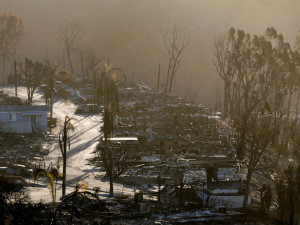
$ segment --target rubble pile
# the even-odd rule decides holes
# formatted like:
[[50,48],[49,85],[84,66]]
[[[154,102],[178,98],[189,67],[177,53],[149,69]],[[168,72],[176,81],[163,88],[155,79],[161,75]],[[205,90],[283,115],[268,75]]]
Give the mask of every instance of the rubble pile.
[[0,151],[0,174],[20,177],[19,180],[24,181],[25,178],[32,178],[34,165],[38,164],[43,162],[43,157],[48,153],[48,149],[46,146],[46,141],[44,136],[40,135],[25,135],[5,133],[0,133],[0,144],[1,142]]
[[[134,154],[140,154],[140,159],[120,176],[116,182],[132,186],[134,191],[139,190],[147,196],[165,205],[171,206],[167,211],[175,207],[184,207],[185,210],[210,208],[216,211],[219,207],[232,208],[242,208],[245,175],[240,172],[240,166],[235,156],[235,151],[230,143],[230,139],[232,130],[221,113],[213,111],[201,105],[191,104],[176,96],[169,96],[144,84],[130,84],[118,83],[119,103],[119,111],[116,115],[113,133],[113,138],[120,141],[121,146],[132,145],[126,139],[138,138],[139,146]],[[102,151],[99,146],[97,151]]]
[[[236,208],[242,208],[245,173],[241,173],[241,168],[235,156],[235,151],[230,143],[231,129],[226,120],[221,113],[213,111],[206,107],[189,103],[179,97],[166,95],[162,92],[153,89],[144,84],[138,84],[118,83],[119,101],[119,111],[116,116],[113,135],[110,139],[110,145],[117,149],[124,148],[130,150],[130,154],[138,154],[140,158],[115,181],[133,187],[134,195],[115,196],[109,199],[99,198],[108,196],[95,193],[92,199],[86,199],[86,192],[79,201],[74,201],[75,197],[67,197],[68,202],[61,202],[62,208],[59,214],[63,222],[73,217],[73,210],[70,214],[67,208],[75,202],[79,213],[78,218],[73,220],[73,224],[79,224],[83,221],[95,224],[103,224],[111,222],[115,224],[122,224],[126,222],[130,224],[190,224],[194,223],[209,224],[244,224],[246,220],[244,212],[239,212]],[[32,178],[32,170],[35,165],[43,163],[43,156],[49,152],[47,146],[56,142],[50,134],[46,136],[6,134],[2,133],[0,137],[0,173],[13,177]],[[104,107],[98,106],[95,112],[90,85],[85,85],[78,91],[73,91],[72,87],[67,90],[70,99],[78,105],[77,113],[100,113]],[[101,166],[98,155],[93,162],[97,166]],[[95,153],[105,147],[100,143]],[[272,221],[265,224],[273,224]]]
[[[236,167],[237,163],[234,157],[234,151],[228,142],[228,138],[230,129],[226,122],[222,118],[221,113],[217,113],[201,105],[196,105],[189,103],[178,97],[165,95],[161,91],[154,90],[144,84],[140,85],[136,84],[129,85],[119,84],[119,99],[120,111],[117,117],[118,123],[114,131],[114,136],[134,136],[138,137],[143,153],[140,165],[130,170],[126,175],[134,181],[136,176],[143,177],[157,181],[157,177],[160,173],[161,179],[171,182],[173,175],[180,169],[184,171],[185,183],[193,182],[195,180],[206,180],[206,173],[205,168],[216,166],[216,159],[219,168],[226,167]],[[224,176],[223,179],[229,179],[229,176]]]
[[[111,206],[110,212],[114,211],[118,216],[114,218],[115,223],[121,215],[122,221],[133,221],[142,224],[150,224],[154,223],[163,224],[189,224],[193,223],[242,224],[247,220],[244,213],[235,210],[243,206],[245,182],[245,173],[236,159],[235,150],[230,143],[233,134],[228,122],[220,112],[215,112],[201,105],[191,104],[176,96],[169,96],[144,84],[130,84],[118,83],[119,103],[119,111],[116,116],[113,137],[121,139],[138,137],[140,148],[136,148],[141,158],[116,181],[133,187],[134,194],[136,189],[148,196],[154,196],[154,203],[148,200],[138,204],[134,209],[126,203],[119,201]],[[140,213],[144,213],[145,218],[138,220]],[[249,205],[252,197],[248,196]],[[132,220],[128,215],[135,217]],[[126,145],[125,141],[122,145]]]

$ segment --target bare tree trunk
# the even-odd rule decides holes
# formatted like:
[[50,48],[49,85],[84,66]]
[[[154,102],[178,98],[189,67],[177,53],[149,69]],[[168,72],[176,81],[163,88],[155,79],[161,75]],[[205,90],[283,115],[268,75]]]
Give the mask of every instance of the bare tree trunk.
[[71,69],[71,73],[74,74],[73,67],[70,56],[70,49],[67,49],[67,54],[69,62]]
[[292,95],[292,91],[290,89],[289,96],[288,104],[287,115],[288,120],[290,116],[291,99]]
[[97,83],[97,78],[95,70],[94,71],[93,76],[94,78],[93,96],[93,109],[95,109],[95,107],[98,101],[97,100],[98,97],[97,92],[97,85],[98,81]]
[[[214,109],[216,113],[218,110],[218,91],[217,82],[216,80],[216,84],[215,91],[216,91],[215,96],[215,106]],[[193,101],[192,102],[193,104]]]
[[15,76],[14,76],[15,90],[15,95],[17,98],[18,95],[17,90],[18,86],[17,75],[17,62],[15,58],[14,63],[14,72]]
[[30,100],[32,104],[33,98],[34,90],[35,89],[31,88],[30,95]]
[[289,95],[287,116],[287,125],[286,123],[287,128],[285,132],[286,132],[285,138],[286,136],[285,141],[284,148],[287,149],[289,148],[288,144],[289,140],[290,122],[290,112],[291,102],[292,94],[292,90],[290,90]]
[[70,125],[72,130],[74,130],[72,124],[69,122],[73,119],[66,116],[65,117],[64,126],[62,132],[59,136],[59,144],[60,148],[63,158],[63,174],[62,193],[62,197],[64,198],[66,194],[66,178],[67,174],[66,174],[67,156],[67,148],[68,146],[70,151],[70,141],[68,137],[68,131],[71,128],[69,127]]
[[65,52],[63,47],[63,69],[65,69]]
[[[66,149],[64,149],[63,162],[63,177],[62,192],[62,196],[64,199],[66,192]],[[64,141],[64,148],[66,148],[66,144]]]
[[170,75],[171,63],[171,59],[170,57],[168,65],[167,78],[167,82],[165,88],[165,95],[167,95],[167,90],[168,90]]
[[170,82],[169,89],[168,93],[171,93],[172,86],[173,84],[173,79],[176,72],[175,69],[176,66],[177,68],[178,64],[177,57],[174,61],[174,62],[170,78]]
[[160,76],[160,62],[159,65],[158,73],[157,86],[157,90],[159,90]]
[[66,165],[67,161],[66,163],[67,155],[67,126],[66,117],[65,119],[63,131],[63,138],[62,136],[63,146],[62,152],[63,158],[63,177],[62,192],[62,196],[64,199],[66,192]]
[[3,54],[3,59],[2,57],[3,63],[2,67],[3,65],[3,76],[2,83],[4,86],[5,82],[5,64],[6,66],[5,61],[5,54]]
[[226,81],[224,81],[224,112],[227,116],[228,112],[228,85]]
[[252,170],[252,169],[248,167],[247,177],[246,181],[246,185],[244,194],[243,207],[247,207],[248,203],[248,197],[249,193],[250,185],[251,180],[253,171]]
[[172,85],[173,81],[172,83],[173,79],[173,75],[171,75],[170,83],[168,93],[171,93]]
[[300,92],[300,88],[298,88],[297,100],[296,105],[296,117],[298,120],[298,110],[299,104]]
[[[52,120],[53,116],[53,96],[51,96],[50,99],[50,117]],[[52,95],[53,95],[53,94],[52,93]]]
[[82,70],[83,79],[85,76],[84,68],[83,57],[83,53],[81,50],[80,58]]
[[28,104],[31,104],[32,102],[30,90],[31,89],[27,87],[27,92]]
[[113,180],[112,175],[109,177],[110,185],[109,197],[113,197],[114,190],[113,189]]
[[288,224],[292,225],[297,224],[299,223],[294,223],[294,219],[295,213],[294,204],[295,200],[294,199],[298,197],[296,196],[294,196],[294,191],[293,178],[290,183],[289,181],[289,186],[288,188],[289,192],[290,210],[290,214],[289,219],[290,223]]
[[179,55],[177,55],[175,59],[173,59],[174,61],[172,67],[173,67],[172,70],[170,78],[169,93],[171,93],[171,92],[173,81],[174,76],[176,72],[175,69],[178,65],[179,67],[178,59]]

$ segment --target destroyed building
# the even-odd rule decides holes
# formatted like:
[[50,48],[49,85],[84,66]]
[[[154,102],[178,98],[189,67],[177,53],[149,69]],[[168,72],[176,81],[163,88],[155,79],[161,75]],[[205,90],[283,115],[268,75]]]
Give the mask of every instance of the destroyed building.
[[[138,137],[142,156],[138,162],[118,179],[122,183],[139,186],[145,193],[156,196],[161,188],[161,202],[175,205],[182,201],[184,205],[194,204],[205,205],[215,208],[221,206],[236,208],[242,207],[243,199],[243,183],[244,175],[240,173],[238,162],[235,157],[235,152],[229,141],[231,133],[230,127],[221,113],[213,111],[201,105],[191,104],[176,96],[169,96],[144,84],[129,84],[119,83],[118,86],[120,111],[117,115],[113,134],[114,138]],[[215,179],[211,180],[211,169]],[[182,177],[177,176],[181,170]]]

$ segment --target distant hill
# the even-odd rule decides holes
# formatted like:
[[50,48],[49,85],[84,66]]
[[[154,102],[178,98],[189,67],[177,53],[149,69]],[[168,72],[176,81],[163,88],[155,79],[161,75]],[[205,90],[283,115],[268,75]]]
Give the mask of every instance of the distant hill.
[[[58,43],[57,32],[58,26],[63,19],[79,19],[83,27],[82,43],[78,50],[83,50],[84,54],[94,53],[102,58],[109,58],[113,64],[124,69],[130,80],[134,71],[134,81],[141,80],[155,88],[159,61],[161,65],[162,75],[166,73],[167,56],[163,43],[163,32],[177,24],[183,34],[190,38],[190,44],[184,53],[181,67],[176,77],[174,89],[174,93],[212,107],[215,103],[216,88],[221,95],[222,82],[218,81],[212,63],[212,41],[215,36],[225,32],[231,27],[242,29],[250,33],[263,34],[265,29],[269,26],[273,26],[279,32],[293,45],[297,33],[300,27],[300,2],[296,0],[281,1],[277,0],[253,0],[249,1],[229,0],[84,0],[1,0],[0,5],[1,12],[13,12],[23,19],[25,27],[23,38],[19,51],[21,56],[26,56],[39,60],[44,60],[48,47],[48,56],[51,61],[62,61],[62,45]],[[76,74],[80,74],[79,53],[74,52],[72,58],[77,62]]]

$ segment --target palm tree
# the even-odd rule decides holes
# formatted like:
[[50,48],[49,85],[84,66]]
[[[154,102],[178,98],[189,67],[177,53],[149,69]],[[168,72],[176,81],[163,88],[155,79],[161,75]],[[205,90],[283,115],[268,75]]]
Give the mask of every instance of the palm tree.
[[81,208],[82,204],[81,206],[82,200],[83,200],[88,196],[90,197],[100,205],[98,206],[103,206],[105,210],[106,209],[104,204],[100,200],[97,194],[96,193],[92,193],[87,190],[88,186],[89,185],[85,182],[80,181],[76,183],[75,190],[71,193],[66,196],[58,205],[56,209],[56,211],[60,211],[61,209],[65,209],[64,210],[68,209],[69,216],[67,224],[73,224],[73,218],[78,215],[81,217],[82,215],[80,211],[79,213],[79,208]]
[[77,182],[75,188],[74,194],[72,196],[71,209],[70,222],[71,223],[73,222],[74,212],[75,207],[77,204],[78,197],[80,193],[80,190],[87,191],[88,185],[86,182]]
[[69,130],[74,130],[74,127],[71,122],[75,118],[70,118],[67,116],[65,116],[65,118],[63,128],[60,133],[59,136],[59,142],[60,148],[63,158],[63,178],[62,193],[63,199],[65,196],[66,190],[66,167],[67,151],[67,147],[70,151],[70,145]]
[[51,169],[51,171],[49,171],[49,166],[48,169],[40,168],[36,168],[34,171],[34,181],[38,180],[40,176],[43,176],[47,178],[47,183],[49,187],[50,193],[52,198],[52,202],[53,212],[54,214],[55,208],[55,204],[56,198],[54,186],[54,182],[53,179],[55,175],[53,174],[52,173],[54,168]]
[[[119,152],[119,154],[114,153],[113,147],[110,147],[110,142],[107,138],[113,135],[115,114],[118,112],[119,108],[118,90],[116,85],[117,75],[122,75],[125,82],[126,82],[126,76],[123,70],[119,68],[114,67],[110,64],[108,59],[107,63],[98,58],[95,64],[95,68],[100,62],[104,69],[102,75],[103,89],[104,117],[104,125],[103,125],[105,145],[100,154],[105,168],[106,169],[106,173],[109,178],[110,186],[109,196],[113,198],[113,183],[114,179],[124,172],[125,168],[123,159],[126,158],[125,153],[123,154]],[[99,68],[94,70],[96,71],[101,69]],[[117,71],[122,73],[116,73]]]
[[[55,208],[56,202],[56,187],[57,181],[59,174],[58,169],[52,166],[52,163],[51,162],[47,169],[46,168],[44,163],[44,168],[40,167],[42,166],[40,165],[34,169],[34,181],[36,181],[38,180],[40,176],[46,177],[52,199],[52,215],[50,223],[50,225],[52,224],[56,224],[56,212]],[[54,177],[56,181],[54,188]]]
[[[113,98],[110,98],[115,95],[116,97],[115,92],[116,86],[115,84],[117,79],[117,75],[121,75],[126,83],[127,78],[123,70],[122,69],[117,67],[113,67],[113,65],[109,63],[109,58],[107,63],[106,63],[102,60],[96,57],[97,62],[95,62],[95,66],[96,68],[98,64],[101,63],[104,68],[102,75],[103,75],[103,80],[102,78],[103,86],[103,92],[104,104],[106,107],[110,105],[113,102],[109,101]],[[100,69],[100,68],[95,69],[95,71],[101,70]],[[121,73],[116,73],[117,71]]]
[[65,79],[69,77],[70,77],[70,73],[66,70],[62,70],[58,72],[57,71],[61,63],[53,64],[49,61],[46,61],[47,65],[47,67],[45,67],[45,71],[44,71],[46,76],[45,79],[47,85],[44,91],[45,99],[46,99],[46,103],[50,108],[50,117],[52,120],[53,116],[53,99],[54,95],[55,81],[61,79]]

